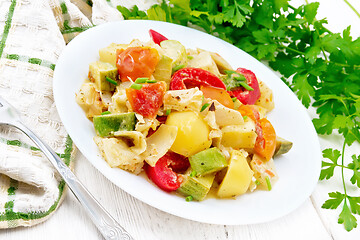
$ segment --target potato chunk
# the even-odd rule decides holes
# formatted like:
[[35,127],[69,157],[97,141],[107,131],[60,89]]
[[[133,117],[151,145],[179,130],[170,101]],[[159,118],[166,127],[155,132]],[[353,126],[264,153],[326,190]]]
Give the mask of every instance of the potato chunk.
[[206,149],[210,147],[211,141],[209,138],[210,129],[203,119],[198,114],[194,112],[189,111],[187,112],[174,112],[169,115],[166,121],[166,125],[172,126],[176,126],[178,129],[177,135],[175,141],[172,146],[171,150],[177,153],[188,157],[196,153]]
[[232,150],[229,165],[225,176],[219,187],[217,194],[218,197],[223,198],[235,197],[246,192],[250,184],[251,180],[253,176],[253,172],[250,168],[246,159],[247,152],[241,150]]
[[113,65],[113,66],[117,66],[116,65],[117,50],[128,48],[126,47],[129,45],[125,44],[121,44],[111,43],[110,45],[106,47],[99,50],[99,53],[100,61],[109,63]]
[[256,132],[255,131],[255,125],[253,121],[249,120],[250,121],[246,121],[243,125],[230,125],[225,127],[221,129],[223,134],[222,136],[221,143],[223,145],[226,147],[230,147],[238,149],[241,148],[245,148],[249,149],[254,147],[257,136]]

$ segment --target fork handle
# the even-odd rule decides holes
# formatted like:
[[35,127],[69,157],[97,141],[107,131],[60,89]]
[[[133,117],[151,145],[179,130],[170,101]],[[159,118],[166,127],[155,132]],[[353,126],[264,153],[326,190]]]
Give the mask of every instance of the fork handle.
[[131,236],[97,201],[83,185],[68,167],[52,149],[44,142],[33,132],[27,127],[19,121],[18,121],[13,125],[26,134],[39,148],[51,162],[67,184],[70,189],[78,200],[86,210],[93,222],[106,240],[134,240]]

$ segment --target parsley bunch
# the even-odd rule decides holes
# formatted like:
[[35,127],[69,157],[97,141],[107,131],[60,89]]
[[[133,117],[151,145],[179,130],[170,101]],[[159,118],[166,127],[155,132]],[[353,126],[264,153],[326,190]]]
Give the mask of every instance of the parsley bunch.
[[341,33],[333,33],[325,27],[326,19],[317,20],[316,16],[319,3],[310,3],[296,8],[290,5],[288,0],[169,0],[169,4],[164,2],[159,5],[155,5],[145,12],[139,10],[136,6],[132,9],[127,9],[118,5],[119,10],[126,19],[147,19],[171,22],[183,25],[200,27],[207,32],[233,44],[258,59],[267,62],[272,69],[279,72],[282,76],[282,80],[294,91],[305,107],[315,107],[318,117],[312,120],[318,134],[328,135],[334,133],[340,133],[343,138],[343,146],[341,150],[331,149],[324,149],[320,180],[332,178],[335,168],[341,168],[344,193],[334,192],[329,193],[330,198],[321,207],[328,209],[337,209],[342,203],[342,210],[339,216],[338,223],[343,224],[346,230],[350,231],[357,226],[357,220],[354,214],[360,214],[360,197],[348,195],[343,171],[351,171],[353,175],[349,181],[360,189],[360,156],[353,155],[351,163],[344,165],[344,156],[346,147],[360,141],[360,38],[353,40],[350,34],[350,26]]

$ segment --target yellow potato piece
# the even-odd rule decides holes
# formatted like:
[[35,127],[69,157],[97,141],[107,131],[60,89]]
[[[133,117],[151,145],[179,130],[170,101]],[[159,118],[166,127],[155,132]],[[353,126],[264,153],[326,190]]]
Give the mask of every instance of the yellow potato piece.
[[111,43],[110,45],[106,47],[99,50],[99,53],[100,61],[109,63],[115,66],[116,66],[116,60],[117,56],[116,51],[118,50],[127,48],[129,46],[126,44],[121,44]]
[[239,149],[242,148],[252,148],[254,147],[257,136],[256,132],[255,131],[255,125],[253,121],[249,120],[250,121],[245,121],[245,123],[241,125],[231,125],[221,128],[223,135],[222,134],[221,144],[226,147],[230,147]]
[[226,198],[235,197],[242,194],[246,192],[249,187],[251,180],[253,176],[253,172],[250,168],[245,156],[244,153],[247,153],[242,150],[232,150],[229,165],[225,176],[218,189],[217,196],[221,198]]
[[212,142],[209,138],[210,131],[208,126],[202,118],[195,112],[188,111],[186,112],[173,112],[168,116],[166,121],[166,125],[179,127],[176,138],[171,148],[171,150],[177,153],[188,157],[196,153],[206,149],[210,147]]

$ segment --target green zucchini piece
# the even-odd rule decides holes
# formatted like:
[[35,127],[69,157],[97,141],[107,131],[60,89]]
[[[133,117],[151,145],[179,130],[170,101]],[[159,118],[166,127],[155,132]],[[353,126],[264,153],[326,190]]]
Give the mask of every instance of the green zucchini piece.
[[116,86],[112,83],[106,80],[106,76],[116,82],[117,81],[118,71],[116,67],[109,63],[98,61],[94,62],[89,65],[89,77],[91,81],[94,81],[96,88],[100,91],[114,91]]
[[205,198],[209,191],[213,183],[215,176],[214,174],[210,174],[205,176],[195,177],[190,177],[189,173],[191,172],[191,169],[188,173],[183,176],[184,180],[180,187],[177,189],[177,193],[178,192],[185,196],[192,196],[194,200],[198,201],[202,201]]
[[277,136],[276,141],[276,146],[274,156],[280,155],[289,152],[293,145],[293,143],[287,140]]
[[102,115],[98,115],[93,117],[93,121],[96,134],[101,137],[107,137],[115,135],[113,133],[117,131],[133,131],[135,128],[136,120],[134,111],[130,113],[118,113]]
[[161,48],[164,50],[164,54],[168,57],[172,59],[173,66],[180,65],[187,65],[188,60],[186,52],[186,48],[178,41],[174,40],[165,40],[160,43]]
[[162,55],[157,65],[153,74],[155,80],[160,81],[165,81],[167,84],[167,88],[169,87],[171,78],[172,70],[172,59],[165,55]]
[[189,161],[192,169],[196,172],[196,176],[201,176],[215,172],[216,172],[228,166],[228,163],[225,157],[224,157],[219,149],[215,147],[214,147],[202,151],[196,154],[189,157]]

